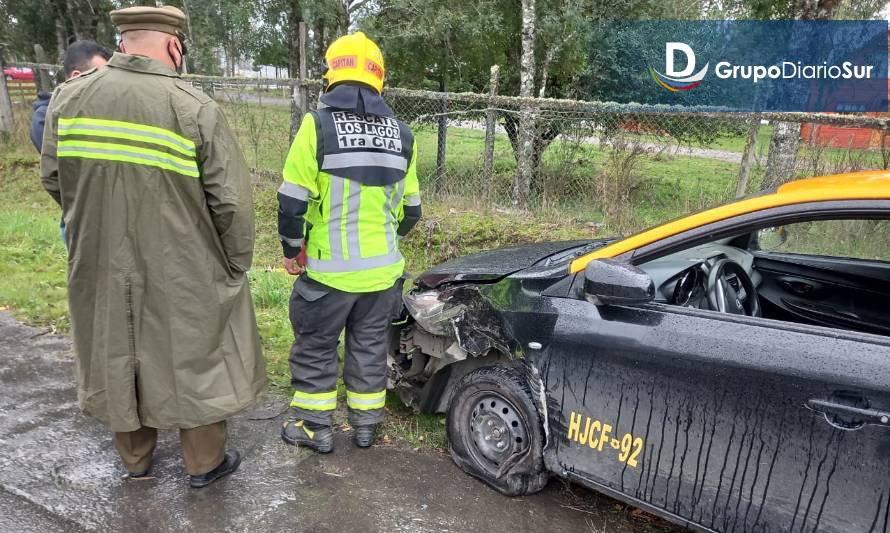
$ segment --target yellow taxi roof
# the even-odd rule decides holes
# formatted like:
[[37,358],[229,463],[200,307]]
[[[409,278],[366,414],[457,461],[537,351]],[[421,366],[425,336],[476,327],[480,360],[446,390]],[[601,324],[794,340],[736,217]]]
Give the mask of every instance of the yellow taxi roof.
[[746,198],[687,216],[644,231],[594,251],[573,261],[570,266],[570,273],[575,273],[584,269],[589,261],[594,259],[614,257],[688,230],[725,219],[775,207],[822,201],[870,199],[890,199],[890,171],[865,171],[802,179],[783,184],[773,192]]

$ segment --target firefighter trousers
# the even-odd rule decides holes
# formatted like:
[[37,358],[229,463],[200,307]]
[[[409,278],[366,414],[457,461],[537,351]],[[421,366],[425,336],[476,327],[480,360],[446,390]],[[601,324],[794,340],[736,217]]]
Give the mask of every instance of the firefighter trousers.
[[402,279],[386,290],[366,293],[348,293],[310,279],[304,274],[295,282],[289,305],[289,314],[295,338],[289,358],[294,396],[291,405],[300,419],[324,425],[331,425],[333,412],[337,405],[338,346],[341,333],[345,329],[344,377],[350,423],[354,426],[380,423],[383,419],[387,376],[387,353],[391,323],[401,309]]

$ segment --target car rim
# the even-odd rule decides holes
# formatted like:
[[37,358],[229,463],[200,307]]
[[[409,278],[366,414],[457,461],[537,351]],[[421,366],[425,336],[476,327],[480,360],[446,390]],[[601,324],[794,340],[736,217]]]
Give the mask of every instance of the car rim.
[[469,420],[468,446],[477,462],[493,470],[500,466],[504,461],[514,454],[525,450],[528,446],[528,430],[525,420],[515,405],[499,394],[491,391],[474,395]]

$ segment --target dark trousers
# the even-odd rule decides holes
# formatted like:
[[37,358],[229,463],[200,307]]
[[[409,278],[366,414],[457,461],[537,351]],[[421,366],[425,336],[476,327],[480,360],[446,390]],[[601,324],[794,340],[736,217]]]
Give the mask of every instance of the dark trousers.
[[[226,422],[222,421],[217,423],[194,428],[180,429],[180,440],[186,472],[190,475],[200,475],[211,471],[221,464],[224,458],[226,439]],[[128,471],[132,473],[140,473],[147,470],[151,465],[152,457],[157,441],[157,429],[148,427],[143,427],[138,430],[130,432],[118,432],[114,434],[114,444]]]
[[387,354],[389,328],[401,302],[401,279],[392,287],[382,291],[366,293],[347,293],[314,281],[303,275],[294,285],[289,308],[295,339],[289,359],[295,393],[292,407],[303,420],[325,425],[331,425],[333,411],[336,407],[336,393],[338,370],[338,343],[341,332],[345,329],[344,381],[346,385],[350,424],[355,425],[377,424],[383,420],[383,400],[385,396],[387,376]]

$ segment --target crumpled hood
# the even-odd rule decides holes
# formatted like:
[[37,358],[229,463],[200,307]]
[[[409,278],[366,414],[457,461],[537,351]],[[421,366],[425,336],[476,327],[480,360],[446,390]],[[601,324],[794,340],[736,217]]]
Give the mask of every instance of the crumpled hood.
[[425,289],[435,288],[444,283],[457,281],[480,282],[492,282],[529,267],[546,258],[560,252],[588,244],[594,241],[594,239],[568,241],[546,242],[507,247],[478,253],[450,260],[440,264],[421,274],[417,279],[417,285]]

